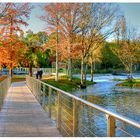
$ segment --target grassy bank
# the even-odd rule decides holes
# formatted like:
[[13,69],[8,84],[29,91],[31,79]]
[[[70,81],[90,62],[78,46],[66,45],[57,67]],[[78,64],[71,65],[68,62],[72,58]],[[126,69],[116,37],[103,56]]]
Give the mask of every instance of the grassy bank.
[[12,82],[18,82],[25,81],[25,75],[13,75],[12,80]]
[[1,82],[7,78],[7,76],[3,75],[5,76],[0,77],[0,82]]
[[[65,91],[69,92],[73,91],[77,89],[80,89],[79,85],[80,83],[80,79],[78,78],[72,78],[72,81],[69,81],[67,76],[62,76],[60,77],[58,82],[55,81],[54,76],[50,76],[52,77],[48,77],[47,79],[43,79],[42,81],[56,87]],[[87,81],[86,83],[87,87],[89,85],[95,84],[95,82],[93,82]]]
[[121,83],[117,84],[117,86],[121,86],[135,88],[140,88],[140,79],[133,79],[133,81],[131,82],[127,82],[129,81],[125,80]]

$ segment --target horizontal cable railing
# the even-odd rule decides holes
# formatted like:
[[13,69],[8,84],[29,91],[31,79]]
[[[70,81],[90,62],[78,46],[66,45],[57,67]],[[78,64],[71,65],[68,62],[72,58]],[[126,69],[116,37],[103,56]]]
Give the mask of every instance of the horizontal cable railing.
[[69,93],[52,86],[34,78],[27,76],[26,78],[26,82],[28,86],[36,98],[42,106],[48,113],[50,118],[55,122],[56,126],[59,130],[63,136],[69,136],[90,137],[97,137],[97,136],[101,137],[110,136],[108,137],[123,136],[129,137],[132,136],[140,136],[140,123],[121,115],[116,113],[111,112],[100,106],[80,98]]
[[3,104],[4,99],[10,86],[11,82],[11,77],[10,76],[8,77],[1,82],[0,83],[0,110]]

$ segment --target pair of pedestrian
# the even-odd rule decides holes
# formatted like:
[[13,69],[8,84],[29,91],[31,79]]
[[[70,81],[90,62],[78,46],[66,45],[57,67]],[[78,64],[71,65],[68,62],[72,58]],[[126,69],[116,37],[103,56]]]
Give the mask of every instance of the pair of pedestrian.
[[37,78],[42,79],[43,71],[39,68],[37,68],[36,79],[39,79]]

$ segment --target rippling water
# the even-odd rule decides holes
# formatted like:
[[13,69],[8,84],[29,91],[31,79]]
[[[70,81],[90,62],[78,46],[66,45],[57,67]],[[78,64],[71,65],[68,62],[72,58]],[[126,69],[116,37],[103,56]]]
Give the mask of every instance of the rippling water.
[[[101,75],[97,74],[99,75],[95,75],[94,80],[97,84],[89,86],[86,89],[82,90],[78,90],[73,93],[77,96],[89,101],[95,104],[97,104],[113,112],[117,112],[117,113],[137,121],[140,123],[140,89],[124,88],[115,86],[118,82],[111,80],[115,78],[120,79],[125,79],[128,77],[126,76],[112,76],[111,74]],[[88,136],[92,137],[97,136],[107,136],[107,121],[106,114],[103,113],[93,109],[83,104],[79,104],[78,113],[78,131],[77,136],[84,136],[88,137]],[[62,109],[61,113],[62,117],[61,126],[61,133],[65,136],[72,136],[73,124],[73,102],[72,98],[62,95]],[[140,136],[140,130],[137,129],[125,123],[118,120],[116,120],[116,136]],[[52,104],[52,112],[56,112],[54,108],[57,108],[57,98],[56,93],[53,93]],[[136,74],[134,78],[140,78],[140,75]],[[89,75],[86,79],[90,79]],[[79,77],[79,74],[74,76]],[[56,114],[55,114],[51,116],[55,116],[56,119]]]
[[[99,75],[100,74],[96,75],[95,74],[94,81],[98,83],[97,84],[87,87],[87,89],[82,90],[78,90],[75,92],[74,93],[75,95],[80,97],[91,102],[99,105],[113,112],[117,112],[117,113],[132,119],[135,120],[140,123],[140,89],[139,89],[120,87],[115,86],[118,82],[111,80],[115,78],[120,79],[125,79],[128,77],[126,76],[114,76],[110,74],[102,75],[103,74]],[[135,133],[135,136],[140,136],[140,131],[135,129],[130,129],[130,125],[129,127],[125,125],[125,129],[129,129],[126,131],[129,131]],[[134,78],[140,78],[140,75],[135,73]],[[87,79],[90,80],[90,77],[88,76],[87,75]],[[74,76],[79,77],[79,75],[76,75]],[[118,136],[120,135],[118,132]],[[120,126],[122,126],[121,124]]]
[[[94,81],[98,83],[97,84],[87,87],[87,89],[83,90],[77,90],[75,93],[76,95],[85,99],[89,101],[102,106],[111,111],[121,113],[121,114],[140,122],[140,89],[125,88],[121,87],[116,87],[115,85],[120,82],[116,82],[111,80],[115,78],[121,79],[125,79],[128,77],[126,76],[114,76],[110,74],[102,75],[98,75],[100,74],[96,75],[95,74]],[[134,74],[134,78],[140,78],[140,74],[136,74],[135,76]],[[91,77],[87,77],[88,80]]]

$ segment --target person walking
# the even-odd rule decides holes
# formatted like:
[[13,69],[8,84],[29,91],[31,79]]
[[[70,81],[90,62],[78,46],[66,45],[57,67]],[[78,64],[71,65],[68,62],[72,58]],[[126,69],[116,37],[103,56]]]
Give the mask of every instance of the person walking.
[[36,79],[38,79],[40,68],[38,66],[36,74]]
[[43,73],[42,69],[40,69],[39,74],[39,78],[41,81]]

